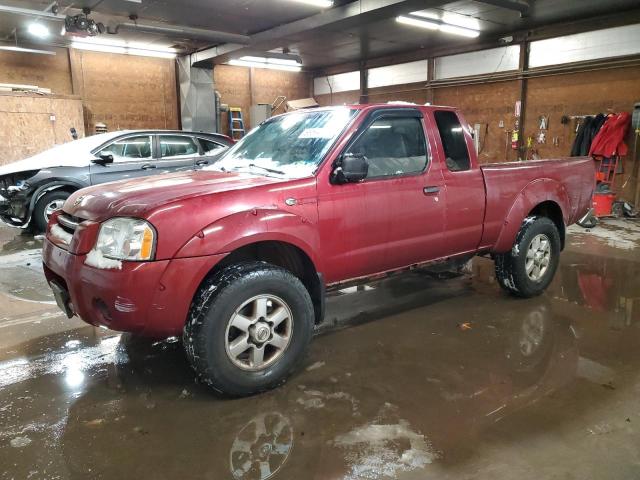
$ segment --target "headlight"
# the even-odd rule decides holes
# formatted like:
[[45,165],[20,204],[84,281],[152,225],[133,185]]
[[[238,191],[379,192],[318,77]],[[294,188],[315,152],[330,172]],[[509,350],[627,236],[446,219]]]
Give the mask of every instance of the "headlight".
[[95,249],[99,251],[106,257],[114,259],[138,261],[153,260],[155,249],[156,234],[154,228],[147,222],[141,219],[118,217],[106,221],[101,225]]

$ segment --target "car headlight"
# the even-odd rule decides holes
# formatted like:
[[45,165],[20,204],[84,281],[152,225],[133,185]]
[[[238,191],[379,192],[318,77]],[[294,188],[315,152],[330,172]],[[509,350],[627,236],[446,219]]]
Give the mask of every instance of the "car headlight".
[[156,233],[151,224],[141,219],[118,217],[106,221],[101,225],[95,249],[101,252],[105,257],[115,259],[137,261],[153,260],[155,252]]

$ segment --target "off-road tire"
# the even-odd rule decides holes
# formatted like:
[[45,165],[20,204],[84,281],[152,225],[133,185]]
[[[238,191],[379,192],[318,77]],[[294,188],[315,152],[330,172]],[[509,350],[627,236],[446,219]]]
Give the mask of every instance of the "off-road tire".
[[63,190],[54,190],[43,195],[37,202],[33,211],[31,224],[33,227],[35,233],[44,233],[46,230],[48,221],[45,216],[45,209],[47,205],[56,200],[60,200],[65,201],[72,194]]
[[[502,288],[515,296],[527,298],[539,295],[546,289],[553,279],[558,266],[561,247],[560,235],[556,226],[553,221],[546,217],[530,216],[525,219],[517,235],[512,249],[508,252],[494,255],[497,282]],[[525,266],[527,250],[532,240],[539,234],[545,234],[550,242],[551,249],[549,266],[540,281],[533,281],[528,277]]]
[[[287,270],[264,262],[245,262],[226,267],[204,281],[194,298],[183,333],[183,343],[186,354],[199,379],[219,393],[227,396],[238,397],[259,393],[282,385],[302,363],[313,333],[314,310],[310,295],[300,280]],[[254,371],[244,370],[233,364],[226,351],[225,344],[227,332],[227,325],[236,309],[248,299],[261,294],[273,294],[286,302],[292,312],[293,330],[290,342],[280,358],[262,370]]]

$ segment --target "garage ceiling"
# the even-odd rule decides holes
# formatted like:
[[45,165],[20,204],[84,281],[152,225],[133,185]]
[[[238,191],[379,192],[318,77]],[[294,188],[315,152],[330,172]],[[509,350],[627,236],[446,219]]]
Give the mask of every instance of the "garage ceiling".
[[[592,18],[613,12],[638,11],[638,0],[536,0],[488,0],[480,1],[464,0],[452,2],[429,0],[335,0],[333,8],[323,9],[289,0],[140,0],[100,0],[67,2],[60,0],[59,13],[77,14],[82,7],[91,7],[93,18],[112,27],[127,22],[130,28],[123,28],[115,35],[102,34],[99,38],[144,42],[154,46],[174,46],[187,53],[202,51],[198,57],[202,64],[223,63],[243,55],[287,48],[301,57],[305,68],[312,69],[423,49],[432,51],[444,48],[466,47],[515,32],[550,24]],[[442,15],[452,15],[475,22],[482,33],[479,38],[472,39],[400,24],[394,18],[399,15],[419,10]],[[34,17],[0,11],[0,37],[9,38],[14,29],[18,30],[19,40],[33,43],[26,32],[26,26]],[[25,1],[0,0],[0,5],[44,11],[52,2],[40,0]],[[51,26],[51,31],[57,33],[48,40],[49,44],[65,45],[70,39],[57,35],[62,23],[60,19],[40,19]],[[133,28],[130,14],[137,15],[137,24],[154,26],[154,30]],[[223,37],[224,33],[242,35],[236,40]],[[189,31],[188,26],[204,30],[200,32]],[[168,26],[174,31],[164,31]]]

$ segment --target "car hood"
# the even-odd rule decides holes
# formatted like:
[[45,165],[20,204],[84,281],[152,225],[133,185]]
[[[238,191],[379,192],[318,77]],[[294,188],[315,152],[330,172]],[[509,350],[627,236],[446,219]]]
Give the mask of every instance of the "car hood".
[[212,171],[192,171],[119,181],[86,188],[74,193],[67,201],[63,209],[67,213],[80,218],[99,222],[115,216],[145,217],[151,212],[169,204],[189,201],[201,196],[271,184],[285,182],[289,180],[243,173],[228,173]]
[[22,160],[5,165],[0,167],[0,176],[15,173],[33,170],[58,167],[85,167],[90,165],[90,160],[95,157],[91,154],[91,151],[106,142],[128,131],[117,131],[87,137],[61,144]]

